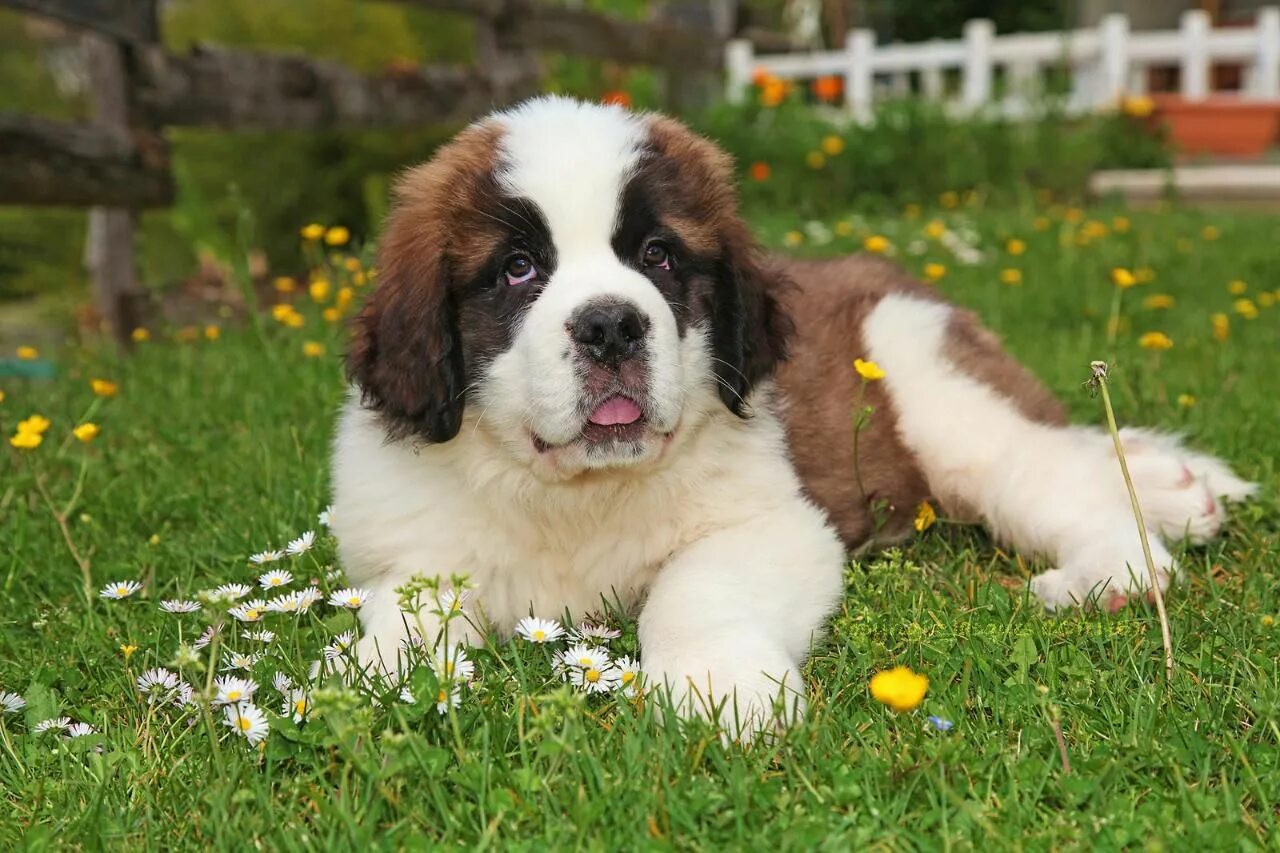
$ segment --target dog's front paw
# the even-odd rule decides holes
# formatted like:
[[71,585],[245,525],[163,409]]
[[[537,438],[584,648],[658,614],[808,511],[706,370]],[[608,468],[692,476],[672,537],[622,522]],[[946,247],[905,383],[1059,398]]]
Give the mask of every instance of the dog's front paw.
[[[1049,611],[1092,603],[1114,612],[1125,606],[1131,595],[1150,594],[1150,575],[1137,533],[1102,539],[1067,556],[1059,568],[1049,570],[1031,578],[1030,589]],[[1161,590],[1166,590],[1175,571],[1173,558],[1152,531],[1148,535],[1158,585]]]
[[663,660],[660,656],[649,656],[644,663],[646,684],[652,689],[667,691],[672,707],[683,716],[704,718],[720,726],[726,740],[748,742],[763,733],[780,731],[804,716],[806,705],[800,673],[783,655],[771,661],[749,660],[722,660],[710,665],[695,655]]

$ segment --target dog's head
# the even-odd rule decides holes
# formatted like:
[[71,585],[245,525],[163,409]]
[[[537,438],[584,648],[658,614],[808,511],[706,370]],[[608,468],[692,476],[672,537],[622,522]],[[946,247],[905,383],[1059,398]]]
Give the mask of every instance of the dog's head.
[[556,98],[543,97],[475,124],[400,180],[378,256],[379,284],[357,320],[347,364],[351,375],[393,436],[445,443],[459,434],[466,406],[474,423],[536,469],[566,473],[645,462],[659,456],[677,431],[693,427],[720,405],[745,418],[752,389],[782,358],[788,323],[775,299],[777,281],[738,214],[729,160],[717,147],[670,119]]

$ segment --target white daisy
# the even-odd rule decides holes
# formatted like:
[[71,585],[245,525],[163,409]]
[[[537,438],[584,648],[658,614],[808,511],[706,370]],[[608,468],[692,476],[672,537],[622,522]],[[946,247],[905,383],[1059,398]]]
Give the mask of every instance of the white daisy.
[[262,711],[251,703],[243,703],[238,705],[228,706],[225,710],[225,716],[224,723],[235,732],[245,737],[251,745],[255,745],[265,739],[269,731],[269,726],[266,718]]
[[238,669],[249,670],[263,657],[258,653],[246,654],[235,652],[227,652],[224,658],[223,670]]
[[307,612],[313,604],[323,599],[323,595],[317,586],[309,586],[295,592],[298,604],[298,613]]
[[301,590],[277,596],[267,602],[267,609],[272,612],[283,613],[299,613],[306,612],[314,602],[322,596],[315,587],[308,587]]
[[455,685],[450,689],[445,686],[441,686],[438,691],[436,699],[436,708],[439,714],[446,714],[451,707],[455,708],[459,706],[461,701],[461,696],[460,689]]
[[199,602],[192,600],[173,599],[160,601],[160,608],[166,612],[178,614],[197,612],[201,610],[201,606]]
[[570,670],[570,680],[573,685],[580,688],[589,693],[600,693],[609,692],[617,688],[621,682],[621,675],[618,669],[612,666],[608,666],[602,669],[593,667],[574,668]]
[[465,647],[457,646],[451,649],[436,650],[429,663],[438,680],[443,682],[458,681],[469,681],[474,674],[475,666],[474,662],[468,658]]
[[334,517],[334,510],[332,505],[324,507],[326,508],[320,512],[317,519],[318,523],[328,529],[332,529],[332,524]]
[[614,660],[614,667],[619,675],[619,687],[628,695],[634,695],[638,689],[641,673],[639,662],[627,655]]
[[261,599],[256,599],[228,609],[228,613],[241,622],[251,623],[260,621],[267,612],[267,602]]
[[325,573],[325,580],[331,584],[343,579],[343,571],[339,568],[333,568]]
[[192,648],[196,650],[202,649],[209,645],[212,640],[221,633],[223,626],[220,622],[219,624],[208,626],[197,640],[192,644]]
[[66,737],[73,739],[89,735],[95,734],[96,730],[89,724],[81,722],[77,722],[69,726],[66,730]]
[[172,701],[174,705],[184,708],[194,706],[196,703],[194,689],[188,682],[183,681],[179,683]]
[[118,600],[130,597],[141,589],[142,585],[136,581],[120,581],[107,584],[99,593],[100,597],[104,599],[114,600]]
[[315,540],[315,535],[314,531],[306,531],[297,538],[289,542],[286,549],[287,553],[292,556],[299,556],[305,553],[311,549]]
[[271,589],[285,586],[293,581],[293,576],[288,570],[274,570],[263,574],[258,579],[258,583],[264,589]]
[[437,603],[438,607],[436,612],[445,616],[462,613],[464,605],[470,594],[469,590],[465,589],[457,590],[450,588],[439,592]]
[[165,668],[154,668],[143,672],[136,680],[137,689],[146,696],[149,704],[168,699],[178,686],[180,680],[177,674]]
[[276,672],[273,676],[272,681],[272,685],[275,690],[282,694],[286,694],[295,686],[290,676],[282,672]]
[[258,687],[257,683],[249,679],[233,676],[223,676],[214,680],[214,685],[216,692],[213,705],[225,705],[251,701]]
[[43,720],[36,723],[32,730],[32,734],[39,735],[52,731],[62,732],[68,728],[71,723],[70,717],[61,717]]
[[257,565],[261,565],[272,562],[278,561],[284,557],[284,553],[277,550],[268,550],[251,555],[249,558],[250,563]]
[[570,668],[603,670],[609,667],[610,661],[608,653],[603,649],[585,644],[577,644],[559,654],[563,665]]
[[246,630],[241,633],[242,638],[264,643],[269,643],[273,641],[276,635],[273,631],[267,630],[252,631]]
[[410,704],[416,704],[416,700],[409,687],[405,686],[400,690],[399,697],[401,701]]
[[0,691],[0,711],[12,714],[16,714],[23,710],[27,704],[26,700],[20,695],[16,693]]
[[619,637],[621,632],[601,623],[583,622],[578,625],[571,635],[572,641],[607,641]]
[[515,632],[528,641],[535,643],[549,643],[555,641],[564,635],[564,628],[557,620],[543,619],[531,616],[521,619],[515,628]]
[[334,637],[332,643],[324,648],[323,652],[326,660],[332,661],[341,657],[349,650],[355,639],[354,631],[346,631]]
[[286,694],[281,711],[282,716],[291,717],[295,723],[302,723],[312,707],[309,697],[304,691],[296,689]]
[[220,585],[211,592],[211,598],[218,600],[237,601],[247,596],[252,592],[252,588],[246,584],[232,583]]
[[369,590],[357,588],[346,588],[332,593],[328,600],[329,605],[350,609],[358,609],[371,598],[372,594]]

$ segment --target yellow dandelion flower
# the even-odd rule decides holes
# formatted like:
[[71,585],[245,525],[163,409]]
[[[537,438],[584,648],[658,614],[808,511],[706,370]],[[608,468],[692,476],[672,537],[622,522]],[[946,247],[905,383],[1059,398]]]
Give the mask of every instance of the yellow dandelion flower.
[[119,649],[126,661],[130,659],[134,653],[138,652],[139,646],[132,644],[121,644]]
[[41,435],[47,431],[51,425],[50,420],[38,414],[33,414],[27,418],[21,421],[17,425],[17,431],[20,433],[25,433]]
[[1126,268],[1116,267],[1111,270],[1111,278],[1114,285],[1122,289],[1127,289],[1137,284],[1137,280],[1134,274]]
[[311,282],[308,289],[311,299],[317,303],[323,303],[328,299],[330,292],[330,284],[327,279],[321,278],[317,278]]
[[854,232],[854,227],[853,223],[846,220],[840,220],[834,224],[834,231],[837,236],[844,237],[850,237]]
[[836,135],[828,135],[821,140],[821,151],[828,156],[834,157],[842,153],[845,148],[845,144],[843,139]]
[[928,686],[928,677],[915,673],[906,667],[899,666],[889,670],[877,672],[870,680],[870,692],[875,699],[898,713],[909,712],[919,706],[925,696]]
[[1273,616],[1268,614],[1261,617],[1260,621],[1262,628],[1271,628],[1276,624],[1276,620]]
[[131,340],[136,343],[141,343],[149,341],[151,336],[149,330],[142,327],[132,329],[131,336]]
[[927,237],[935,240],[940,239],[946,234],[947,230],[946,226],[941,220],[932,220],[924,227],[924,232]]
[[311,223],[302,228],[300,233],[304,240],[311,242],[317,241],[326,234],[326,230],[324,226],[316,223]]
[[804,236],[802,232],[795,230],[790,230],[784,236],[783,241],[786,246],[791,247],[795,247],[804,243]]
[[1006,244],[1006,250],[1010,255],[1017,256],[1023,255],[1026,249],[1026,244],[1023,240],[1016,238],[1011,238]]
[[1142,95],[1124,97],[1121,102],[1121,108],[1125,115],[1136,118],[1145,118],[1149,116],[1154,112],[1155,106],[1153,99],[1148,96]]
[[915,203],[908,203],[904,208],[903,212],[904,218],[910,219],[914,219],[918,218],[921,212],[920,205]]
[[1102,222],[1095,220],[1089,220],[1084,223],[1081,230],[1083,235],[1090,239],[1100,239],[1106,236],[1109,232],[1107,226]]
[[925,279],[931,282],[935,282],[940,280],[946,275],[947,269],[943,264],[936,262],[929,262],[924,265],[923,271],[923,275]]
[[19,431],[9,439],[9,443],[15,448],[23,450],[32,450],[38,447],[43,441],[43,436],[39,433]]
[[957,207],[959,203],[959,197],[957,193],[953,191],[947,191],[940,194],[939,199],[939,203],[945,208],[951,209]]
[[914,521],[914,527],[917,532],[923,532],[933,525],[936,521],[937,517],[936,512],[928,501],[920,503]]
[[97,396],[105,398],[111,398],[117,395],[119,388],[118,384],[104,379],[93,378],[90,383],[93,393]]
[[805,159],[806,166],[811,169],[816,170],[822,169],[826,163],[826,156],[820,151],[814,150],[807,153]]
[[1046,231],[1050,226],[1050,220],[1045,216],[1041,215],[1035,217],[1032,221],[1032,226],[1035,231]]
[[5,398],[5,395],[3,390],[0,390],[0,403],[4,403],[3,402]]
[[1159,310],[1171,308],[1174,304],[1174,298],[1167,294],[1154,294],[1146,297],[1143,301],[1143,306],[1150,310]]
[[1152,282],[1156,279],[1156,273],[1151,267],[1137,267],[1133,271],[1133,275],[1137,283],[1144,284]]
[[1140,347],[1151,350],[1167,350],[1173,347],[1173,341],[1167,334],[1157,331],[1151,331],[1141,335],[1138,342]]
[[347,244],[350,239],[350,231],[345,227],[339,226],[335,226],[328,229],[324,235],[324,242],[329,246],[341,246]]
[[1242,296],[1248,291],[1248,285],[1244,281],[1236,279],[1229,282],[1227,288],[1229,294],[1235,296]]
[[348,286],[344,286],[338,290],[335,296],[335,307],[340,311],[345,311],[351,304],[354,299],[355,294],[354,289]]
[[1063,214],[1063,217],[1065,221],[1071,224],[1078,224],[1083,220],[1084,216],[1083,211],[1077,208],[1072,207],[1066,209]]
[[204,327],[204,337],[210,341],[215,341],[219,339],[220,335],[220,326],[210,324]]
[[865,250],[877,254],[886,252],[890,246],[888,239],[881,235],[872,235],[865,238],[863,245]]
[[322,317],[325,322],[332,324],[339,322],[342,317],[342,313],[337,307],[327,307],[322,312]]
[[1007,285],[1020,285],[1023,281],[1023,276],[1021,270],[1014,268],[1006,268],[1001,270],[999,277],[1001,282]]
[[1207,225],[1202,228],[1201,233],[1202,238],[1207,241],[1213,241],[1218,239],[1221,235],[1221,231],[1217,226],[1211,225]]
[[1250,320],[1254,319],[1260,314],[1257,305],[1250,299],[1246,298],[1236,299],[1233,304],[1233,308],[1235,312],[1244,318]]
[[273,281],[273,287],[279,293],[285,294],[294,292],[297,287],[297,283],[292,277],[286,276],[278,276]]
[[16,355],[19,360],[36,360],[39,356],[39,352],[37,348],[30,346],[19,346],[16,350]]
[[859,358],[854,360],[854,365],[855,371],[867,382],[882,380],[886,375],[885,371],[874,361],[864,360]]
[[304,355],[309,358],[317,358],[324,355],[325,349],[323,345],[314,341],[308,341],[303,344],[302,350]]
[[1195,406],[1197,402],[1196,397],[1190,394],[1182,393],[1177,398],[1177,404],[1182,408],[1191,408]]
[[95,423],[87,422],[74,428],[72,431],[76,439],[83,443],[89,443],[100,434],[100,429]]
[[1272,293],[1264,291],[1258,294],[1256,300],[1258,305],[1262,308],[1270,308],[1275,304],[1276,298]]
[[1129,231],[1131,223],[1127,217],[1121,216],[1117,216],[1112,221],[1112,229],[1117,233],[1125,233]]
[[1230,330],[1230,324],[1229,317],[1224,313],[1216,313],[1211,316],[1212,335],[1216,341],[1224,342],[1229,338]]
[[349,272],[356,272],[360,270],[362,265],[360,260],[353,256],[348,256],[343,262],[344,268]]

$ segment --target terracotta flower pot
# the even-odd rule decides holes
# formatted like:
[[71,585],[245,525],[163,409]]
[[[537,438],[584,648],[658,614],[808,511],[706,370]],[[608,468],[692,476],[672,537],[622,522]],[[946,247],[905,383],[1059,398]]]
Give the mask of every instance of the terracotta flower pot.
[[1152,97],[1155,104],[1154,120],[1164,125],[1174,146],[1183,154],[1209,154],[1256,158],[1264,154],[1268,147],[1276,142],[1280,125],[1280,101],[1251,101],[1232,96],[1217,96],[1198,101],[1189,101],[1177,95],[1157,95]]

